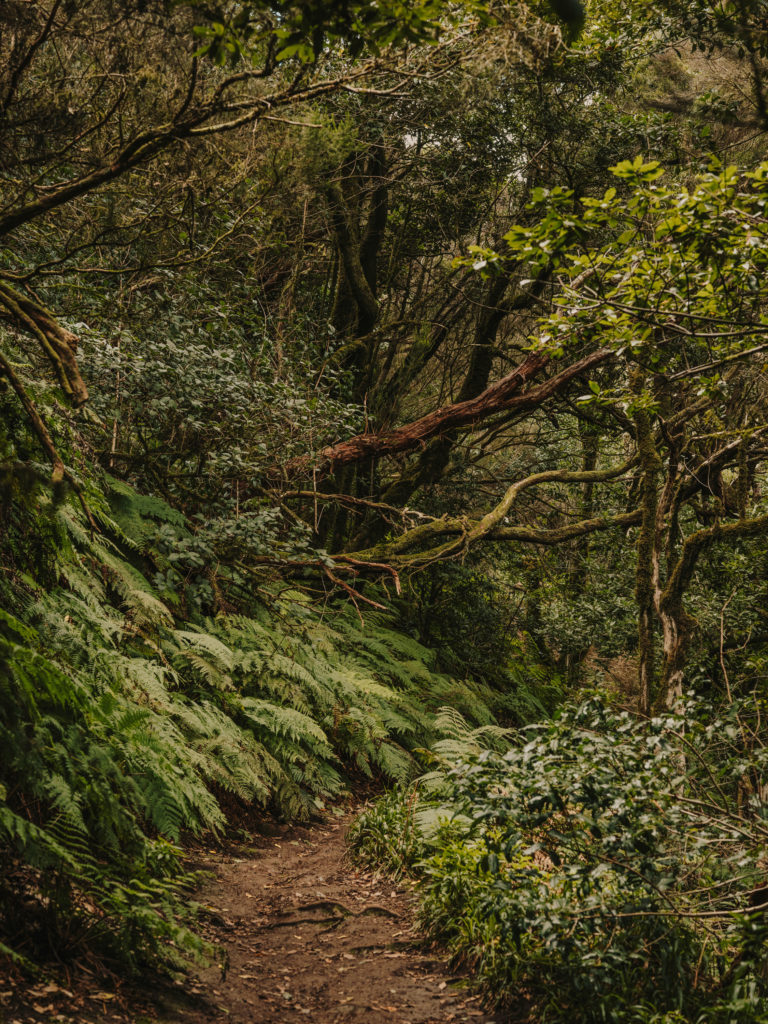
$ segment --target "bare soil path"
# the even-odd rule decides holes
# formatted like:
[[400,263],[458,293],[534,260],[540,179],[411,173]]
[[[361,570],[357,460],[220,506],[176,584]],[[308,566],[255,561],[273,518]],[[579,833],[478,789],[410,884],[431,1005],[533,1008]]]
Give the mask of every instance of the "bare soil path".
[[409,885],[396,886],[349,862],[344,837],[352,815],[310,827],[277,826],[245,856],[220,856],[214,866],[217,878],[201,896],[213,909],[211,938],[226,948],[230,963],[224,980],[216,970],[205,971],[187,993],[201,1002],[162,1019],[174,1024],[295,1024],[445,1024],[468,1021],[485,1024],[503,1019],[484,1012],[476,998],[468,995],[462,979],[452,974],[444,957],[426,950],[413,924],[414,898]]
[[204,851],[197,864],[215,875],[197,898],[208,910],[204,927],[207,938],[226,951],[226,972],[212,966],[174,986],[165,982],[137,987],[121,983],[120,978],[68,973],[25,983],[20,977],[0,979],[0,1024],[234,1024],[479,1024],[489,1024],[509,1019],[484,1012],[477,998],[468,994],[464,978],[452,972],[445,956],[426,947],[414,924],[415,898],[409,883],[397,885],[353,864],[348,856],[345,838],[353,811],[311,826],[258,824],[261,835],[252,842],[229,846],[226,851]]

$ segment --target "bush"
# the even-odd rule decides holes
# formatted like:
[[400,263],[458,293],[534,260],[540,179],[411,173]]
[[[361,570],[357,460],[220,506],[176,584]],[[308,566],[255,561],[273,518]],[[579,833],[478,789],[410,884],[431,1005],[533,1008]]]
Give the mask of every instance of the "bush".
[[[473,965],[478,982],[495,1002],[508,1005],[526,996],[540,1021],[620,1024],[682,1021],[744,1024],[768,1019],[765,940],[768,936],[764,891],[768,835],[767,812],[760,790],[768,755],[758,739],[761,708],[753,698],[720,711],[694,700],[682,712],[643,723],[595,698],[565,711],[555,722],[526,730],[505,753],[458,751],[400,800],[410,809],[409,862],[421,881],[421,916],[429,933],[447,943],[457,958]],[[368,812],[352,832],[352,842],[361,857],[383,859],[374,842],[380,816],[402,820],[389,804]]]

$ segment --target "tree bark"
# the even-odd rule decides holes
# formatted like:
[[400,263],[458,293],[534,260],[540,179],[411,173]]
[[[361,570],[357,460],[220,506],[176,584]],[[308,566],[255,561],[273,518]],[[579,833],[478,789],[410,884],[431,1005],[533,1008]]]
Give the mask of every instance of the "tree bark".
[[678,559],[670,573],[658,602],[659,612],[663,630],[665,659],[662,672],[660,696],[668,707],[674,707],[682,694],[684,671],[688,650],[696,622],[685,610],[684,597],[695,571],[700,555],[717,541],[737,539],[768,533],[768,514],[759,517],[724,524],[719,520],[709,527],[691,534],[684,542]]
[[[567,556],[566,591],[570,600],[578,602],[586,590],[588,580],[589,534],[585,533],[577,538]],[[568,687],[574,689],[580,684],[583,664],[589,650],[589,645],[567,648],[562,659],[565,679]],[[582,470],[586,472],[593,471],[596,467],[599,448],[599,437],[594,426],[580,421],[579,428],[582,447]],[[584,521],[589,521],[594,515],[594,481],[589,479],[581,485],[580,518]]]
[[[650,417],[646,409],[640,408],[634,414],[636,438],[641,470],[641,504],[642,518],[637,545],[636,579],[635,592],[638,614],[638,661],[639,711],[650,716],[655,668],[654,618],[655,604],[654,580],[658,577],[658,566],[654,572],[654,556],[659,557],[656,543],[657,507],[658,503],[657,480],[661,465],[652,434]],[[639,382],[636,389],[639,394],[642,388]]]
[[[451,429],[475,425],[495,413],[513,410],[523,412],[537,408],[583,374],[611,358],[614,354],[608,349],[599,349],[575,362],[545,382],[520,394],[523,387],[549,364],[551,358],[544,352],[531,353],[516,369],[488,388],[476,398],[444,407],[399,428],[379,434],[373,433],[361,434],[320,451],[316,471],[324,474],[336,468],[374,456],[392,455],[420,448],[427,441]],[[312,470],[310,459],[302,458],[288,465],[287,472],[292,475]]]

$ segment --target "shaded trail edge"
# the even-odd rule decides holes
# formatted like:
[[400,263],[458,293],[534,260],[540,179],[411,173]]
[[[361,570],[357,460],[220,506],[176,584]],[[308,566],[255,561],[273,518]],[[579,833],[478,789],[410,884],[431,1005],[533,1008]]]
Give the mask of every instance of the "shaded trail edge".
[[26,982],[16,974],[0,978],[0,1024],[248,1024],[461,1024],[499,1024],[512,1018],[487,1012],[468,988],[466,975],[452,969],[446,953],[429,948],[414,922],[417,901],[410,881],[395,883],[351,861],[346,846],[346,831],[361,807],[330,812],[322,822],[308,825],[259,822],[257,837],[217,849],[197,849],[193,866],[212,876],[194,898],[203,908],[200,931],[224,953],[226,971],[216,966],[195,970],[175,984],[149,975],[137,985],[115,976],[98,976],[86,968]]

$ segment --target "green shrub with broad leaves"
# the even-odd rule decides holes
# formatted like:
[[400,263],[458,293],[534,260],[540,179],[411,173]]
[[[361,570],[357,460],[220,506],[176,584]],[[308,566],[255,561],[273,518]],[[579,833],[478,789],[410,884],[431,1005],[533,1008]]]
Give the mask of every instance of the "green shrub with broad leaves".
[[437,743],[436,768],[411,787],[360,815],[351,834],[358,855],[396,871],[410,870],[420,878],[421,918],[429,933],[447,944],[457,959],[470,965],[480,985],[494,1002],[510,1006],[524,1002],[537,1020],[556,1022],[746,1024],[768,1020],[768,892],[768,810],[764,783],[768,754],[760,736],[765,704],[753,696],[719,709],[692,699],[681,712],[642,722],[596,698],[565,710],[555,721],[523,730],[504,752],[478,748],[477,737],[467,726],[449,748]]

